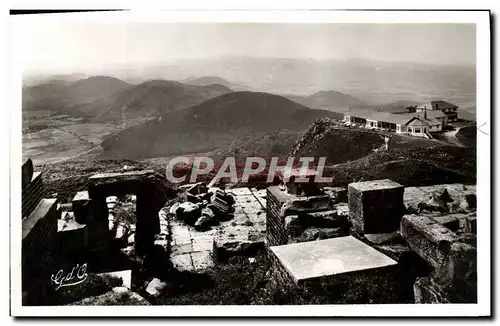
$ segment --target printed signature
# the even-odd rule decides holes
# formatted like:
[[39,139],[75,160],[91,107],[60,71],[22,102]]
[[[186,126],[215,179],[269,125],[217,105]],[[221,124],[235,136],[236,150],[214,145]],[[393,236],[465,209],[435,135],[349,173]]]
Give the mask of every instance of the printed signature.
[[87,265],[86,263],[82,265],[77,264],[77,265],[73,267],[70,273],[66,274],[63,269],[59,270],[55,275],[53,274],[51,275],[51,279],[55,284],[57,286],[56,289],[57,290],[62,287],[73,286],[81,283],[85,281],[88,277],[87,270]]

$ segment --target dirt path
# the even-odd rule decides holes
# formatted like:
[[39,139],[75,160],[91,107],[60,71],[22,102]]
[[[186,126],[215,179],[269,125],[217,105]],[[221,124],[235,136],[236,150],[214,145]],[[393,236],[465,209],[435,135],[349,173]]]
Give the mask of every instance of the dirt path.
[[459,147],[465,147],[457,138],[456,136],[460,129],[461,129],[466,126],[460,126],[462,127],[457,127],[457,128],[451,131],[444,132],[440,134],[438,139],[445,141]]

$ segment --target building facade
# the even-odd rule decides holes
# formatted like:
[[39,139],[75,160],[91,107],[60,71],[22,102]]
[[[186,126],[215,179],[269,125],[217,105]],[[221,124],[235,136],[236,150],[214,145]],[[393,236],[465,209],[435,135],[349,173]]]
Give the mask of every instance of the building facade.
[[458,117],[458,106],[445,101],[440,100],[438,101],[433,101],[429,102],[416,106],[416,112],[421,113],[426,111],[428,112],[438,111],[442,112],[445,116],[443,123],[446,124],[449,122],[457,121]]
[[350,110],[344,114],[344,122],[348,125],[353,125],[369,129],[395,132],[399,134],[405,134],[419,137],[432,138],[430,133],[442,131],[442,121],[422,113],[402,114],[394,114],[382,112],[376,112],[368,110]]

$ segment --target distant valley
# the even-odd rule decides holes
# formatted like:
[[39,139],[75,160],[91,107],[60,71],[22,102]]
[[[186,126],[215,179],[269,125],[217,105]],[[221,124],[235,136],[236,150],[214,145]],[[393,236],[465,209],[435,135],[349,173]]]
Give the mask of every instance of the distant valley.
[[[316,118],[326,117],[341,120],[344,112],[352,108],[362,108],[388,112],[400,111],[407,106],[438,98],[447,100],[460,106],[458,115],[471,120],[475,120],[475,72],[467,67],[440,67],[415,64],[394,64],[364,61],[322,61],[293,59],[239,58],[228,58],[220,61],[200,60],[186,64],[144,67],[140,69],[126,69],[125,75],[118,71],[109,71],[107,75],[90,76],[81,74],[59,75],[26,80],[23,90],[23,140],[27,155],[40,156],[40,160],[54,162],[75,157],[104,158],[144,158],[210,151],[215,154],[254,153],[285,155]],[[50,149],[36,150],[44,142],[54,149],[53,153],[61,152],[60,158],[43,156]]]

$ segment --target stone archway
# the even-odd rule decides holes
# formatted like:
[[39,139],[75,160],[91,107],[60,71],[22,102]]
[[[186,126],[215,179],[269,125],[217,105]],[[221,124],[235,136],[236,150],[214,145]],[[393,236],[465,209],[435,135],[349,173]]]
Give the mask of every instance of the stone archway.
[[88,227],[89,235],[89,242],[94,246],[109,240],[108,219],[108,208],[106,202],[106,197],[113,195],[118,196],[129,194],[135,194],[137,198],[136,205],[136,228],[135,249],[138,254],[145,254],[154,247],[154,237],[160,230],[157,205],[159,195],[155,184],[147,178],[155,174],[153,170],[143,170],[141,171],[135,171],[119,173],[109,173],[97,174],[89,178],[89,185],[88,189],[89,197],[92,203],[93,214],[89,214],[89,218],[86,222]]

